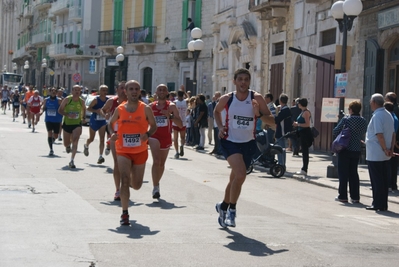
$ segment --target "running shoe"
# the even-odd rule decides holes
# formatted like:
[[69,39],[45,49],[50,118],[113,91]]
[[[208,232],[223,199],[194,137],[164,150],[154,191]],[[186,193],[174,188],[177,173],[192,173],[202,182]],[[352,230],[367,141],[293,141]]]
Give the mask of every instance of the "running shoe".
[[153,197],[152,195],[153,199],[159,199],[160,197],[160,191],[159,186],[155,186],[152,193]]
[[32,131],[33,132],[35,132],[35,128],[33,126]]
[[76,168],[76,167],[73,160],[71,160],[69,164],[69,167],[72,169]]
[[15,122],[15,118],[13,118],[13,122]]
[[71,146],[67,146],[66,149],[66,153],[70,153],[71,151]]
[[179,159],[179,153],[176,153],[174,156],[175,159]]
[[29,123],[28,126],[28,128],[31,128],[31,123]]
[[122,226],[126,226],[130,225],[129,216],[129,214],[122,214],[121,217],[120,223]]
[[58,141],[62,141],[62,138],[60,137],[58,137]]
[[120,201],[121,200],[120,197],[120,192],[118,189],[115,193],[114,197],[114,201]]
[[49,156],[53,156],[54,155],[54,151],[52,150],[50,150],[49,155]]
[[225,228],[228,226],[225,224],[226,214],[227,212],[221,209],[221,206],[222,202],[218,202],[220,203],[217,203],[215,207],[217,212],[219,213],[218,222],[221,227]]
[[89,148],[85,143],[84,148],[84,154],[85,156],[89,156]]
[[24,119],[23,124],[25,124],[26,123]]
[[183,156],[184,156],[184,146],[182,146],[184,145],[180,146],[180,154],[178,155]]
[[236,214],[236,210],[234,209],[235,210],[231,209],[228,209],[225,221],[225,223],[227,226],[234,227],[236,226],[235,220]]
[[105,150],[105,154],[107,157],[110,153],[110,148],[107,147]]
[[101,156],[100,156],[97,162],[97,164],[101,164],[105,162],[105,159]]

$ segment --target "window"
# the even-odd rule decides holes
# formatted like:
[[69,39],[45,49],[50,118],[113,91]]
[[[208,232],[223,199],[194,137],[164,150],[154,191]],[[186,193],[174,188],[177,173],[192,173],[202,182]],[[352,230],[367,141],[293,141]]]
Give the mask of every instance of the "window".
[[336,28],[335,28],[321,32],[321,47],[331,45],[336,43]]
[[274,56],[283,55],[284,53],[284,42],[277,42],[279,43],[274,43],[273,46],[273,51],[272,55]]

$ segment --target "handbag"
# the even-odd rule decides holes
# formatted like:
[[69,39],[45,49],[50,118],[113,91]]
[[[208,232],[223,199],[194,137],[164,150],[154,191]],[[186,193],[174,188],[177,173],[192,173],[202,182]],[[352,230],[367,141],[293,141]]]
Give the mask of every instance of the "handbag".
[[318,137],[319,133],[319,132],[315,127],[311,127],[311,130],[313,138],[314,138]]
[[332,143],[331,147],[331,151],[334,153],[339,153],[343,150],[347,148],[349,145],[350,138],[351,136],[351,132],[349,128],[344,126],[344,127]]

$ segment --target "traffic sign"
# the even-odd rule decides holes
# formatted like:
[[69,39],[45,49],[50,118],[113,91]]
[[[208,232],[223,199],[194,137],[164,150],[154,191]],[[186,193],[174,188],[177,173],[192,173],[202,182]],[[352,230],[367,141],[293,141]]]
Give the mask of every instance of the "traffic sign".
[[73,81],[78,83],[79,82],[81,81],[81,75],[79,73],[75,73],[72,77]]

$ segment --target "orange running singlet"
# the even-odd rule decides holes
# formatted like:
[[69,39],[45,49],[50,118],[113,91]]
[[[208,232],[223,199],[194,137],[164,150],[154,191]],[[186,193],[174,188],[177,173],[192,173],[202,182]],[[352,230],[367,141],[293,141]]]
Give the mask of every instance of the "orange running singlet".
[[116,147],[116,151],[118,154],[121,153],[136,154],[147,150],[147,141],[143,142],[140,138],[140,135],[145,134],[148,130],[149,125],[146,117],[145,110],[146,104],[139,101],[136,111],[132,112],[128,112],[125,107],[125,105],[120,104],[117,108],[119,113],[119,119],[117,120],[118,128],[118,138],[115,143]]

